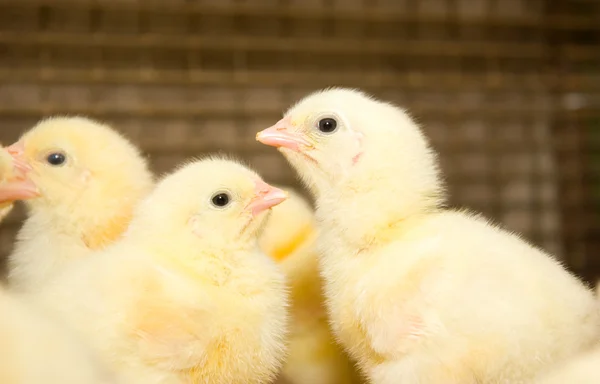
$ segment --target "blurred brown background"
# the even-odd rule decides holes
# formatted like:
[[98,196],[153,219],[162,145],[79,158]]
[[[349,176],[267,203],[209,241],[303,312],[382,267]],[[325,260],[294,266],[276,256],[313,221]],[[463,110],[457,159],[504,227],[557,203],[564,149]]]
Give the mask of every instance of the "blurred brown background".
[[[270,181],[297,185],[294,174],[276,151],[254,142],[255,132],[277,121],[286,106],[309,92],[325,86],[340,85],[357,87],[407,107],[423,126],[440,152],[454,204],[470,207],[496,219],[561,258],[579,274],[590,280],[600,273],[600,0],[196,0],[46,0],[0,0],[0,141],[7,145],[42,117],[54,114],[82,114],[112,123],[146,151],[157,173],[168,171],[185,158],[219,150],[236,153],[250,162]],[[8,254],[23,211],[17,210],[0,228],[0,255]]]

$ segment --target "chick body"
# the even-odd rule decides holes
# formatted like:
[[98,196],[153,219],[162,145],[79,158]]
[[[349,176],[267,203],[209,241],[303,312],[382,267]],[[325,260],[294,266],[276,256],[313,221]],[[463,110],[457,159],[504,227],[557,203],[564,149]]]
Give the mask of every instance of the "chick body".
[[[363,250],[343,246],[339,233],[324,233],[321,247],[327,255],[322,268],[327,282],[325,286],[334,330],[347,349],[358,361],[373,383],[526,383],[549,366],[575,355],[598,341],[598,311],[593,300],[583,286],[547,255],[481,218],[461,212],[447,211],[408,221],[380,235],[394,240]],[[347,255],[357,255],[357,260],[347,261]]]
[[595,384],[600,383],[600,347],[582,354],[552,369],[547,373],[541,375],[533,384]]
[[317,236],[313,210],[308,201],[289,187],[283,188],[291,194],[287,200],[273,209],[260,240],[260,246],[269,255],[278,261],[287,278],[291,291],[291,318],[289,342],[289,352],[282,371],[282,378],[286,383],[303,384],[348,384],[360,381],[353,364],[332,335],[329,325],[322,290],[322,280],[319,273],[315,243]]
[[315,195],[320,233],[318,242],[319,264],[325,283],[325,295],[334,334],[373,383],[456,384],[528,383],[540,372],[579,353],[599,340],[600,321],[597,303],[593,294],[549,255],[477,215],[444,208],[445,192],[435,155],[417,126],[404,111],[352,90],[331,89],[308,96],[290,109],[278,124],[258,134],[257,139],[279,148]]
[[117,384],[116,378],[100,361],[93,351],[89,348],[70,330],[57,320],[49,316],[41,309],[27,304],[20,297],[9,294],[4,288],[0,288],[0,340],[0,382],[4,384],[32,384],[49,383],[72,384]]
[[[285,356],[285,337],[287,330],[287,295],[284,276],[274,262],[259,250],[256,235],[265,216],[255,217],[248,211],[247,196],[255,193],[253,181],[259,176],[236,163],[222,160],[206,160],[188,165],[163,180],[152,194],[142,202],[124,238],[107,249],[70,265],[36,298],[45,306],[51,309],[82,334],[122,376],[127,384],[178,383],[267,383],[273,380]],[[225,190],[231,200],[227,207],[211,206],[211,195]]]

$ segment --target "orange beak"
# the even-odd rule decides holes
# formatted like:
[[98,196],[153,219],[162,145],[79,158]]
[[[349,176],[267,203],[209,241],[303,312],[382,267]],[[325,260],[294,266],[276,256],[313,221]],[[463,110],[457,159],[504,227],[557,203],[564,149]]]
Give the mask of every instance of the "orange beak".
[[274,125],[256,134],[256,140],[266,145],[278,148],[287,148],[291,150],[298,151],[307,147],[309,148],[313,146],[305,137],[299,134],[291,132],[291,124],[289,118],[283,118]]
[[40,195],[38,188],[31,180],[26,177],[26,173],[32,170],[31,166],[26,161],[24,157],[24,146],[22,142],[18,142],[4,149],[9,153],[13,161],[13,165],[17,172],[15,180],[6,181],[0,185],[0,202],[3,202],[19,200],[24,200],[36,197]]
[[255,216],[283,202],[288,198],[288,194],[284,191],[278,188],[271,186],[263,181],[261,180],[256,180],[255,185],[256,197],[250,202],[249,207],[253,216]]

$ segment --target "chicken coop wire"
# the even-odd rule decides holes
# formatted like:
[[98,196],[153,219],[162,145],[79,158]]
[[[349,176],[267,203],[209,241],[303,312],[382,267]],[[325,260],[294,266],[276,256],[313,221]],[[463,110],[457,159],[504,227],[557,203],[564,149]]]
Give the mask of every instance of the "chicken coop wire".
[[[585,278],[592,279],[600,274],[600,129],[600,3],[593,0],[369,0],[153,1],[113,0],[0,0],[0,142],[7,144],[42,117],[57,114],[82,114],[111,123],[148,153],[155,173],[165,173],[187,158],[217,151],[237,154],[254,166],[268,181],[300,187],[296,177],[279,153],[254,142],[255,132],[277,121],[287,106],[309,92],[331,85],[356,87],[407,108],[423,128],[439,155],[454,206],[465,206],[486,215],[552,253]],[[24,211],[18,210],[0,226],[0,255],[8,254]]]

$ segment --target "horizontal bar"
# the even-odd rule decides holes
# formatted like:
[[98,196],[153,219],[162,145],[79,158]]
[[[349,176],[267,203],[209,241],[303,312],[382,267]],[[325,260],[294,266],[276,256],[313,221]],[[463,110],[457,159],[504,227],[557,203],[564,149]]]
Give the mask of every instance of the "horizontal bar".
[[422,89],[453,90],[482,89],[492,91],[504,90],[514,92],[526,90],[537,91],[559,86],[564,90],[589,91],[600,91],[600,81],[595,81],[591,76],[580,74],[567,74],[560,77],[548,74],[536,73],[514,75],[500,72],[487,72],[483,74],[456,73],[407,73],[356,71],[348,71],[266,70],[189,70],[109,69],[100,67],[81,69],[65,69],[41,66],[40,68],[0,68],[0,83],[9,83],[106,84],[172,85],[185,86],[233,86],[237,87],[254,86],[262,87],[269,86],[279,87],[283,86],[316,87],[334,84],[355,87],[417,90]]
[[[155,49],[159,47],[170,49],[212,49],[216,50],[255,51],[319,53],[334,54],[385,54],[403,56],[463,57],[467,56],[490,58],[537,59],[546,58],[548,49],[545,45],[537,43],[490,43],[485,41],[477,42],[441,41],[387,41],[375,39],[328,38],[261,36],[252,37],[242,36],[210,36],[190,35],[172,36],[160,34],[144,34],[134,35],[97,33],[93,34],[81,34],[57,32],[15,32],[1,31],[0,36],[0,44],[7,44],[15,46],[33,46],[38,48],[47,46],[105,48],[115,47],[135,49]],[[596,50],[589,48],[593,58],[599,54]],[[574,51],[580,56],[585,55],[579,51]],[[569,54],[570,50],[565,50],[564,54]]]
[[[229,118],[233,119],[246,118],[264,118],[279,117],[284,110],[268,106],[246,108],[242,106],[235,108],[228,107],[202,106],[187,107],[150,105],[146,107],[129,108],[125,107],[95,105],[91,106],[60,105],[55,103],[48,105],[15,107],[0,105],[0,115],[4,117],[31,117],[56,114],[76,114],[88,116],[102,116],[148,118],[167,118],[171,117],[186,118]],[[459,105],[453,105],[434,107],[409,106],[406,109],[413,115],[417,115],[421,118],[431,118],[435,116],[452,119],[459,119],[476,116],[483,116],[489,119],[507,118],[512,121],[522,118],[533,118],[538,117],[542,114],[551,114],[553,110],[527,105],[515,107],[508,107],[489,106],[466,109],[461,109]],[[565,110],[559,112],[566,116],[600,116],[600,110],[591,110],[571,111]]]
[[126,12],[136,12],[167,13],[178,15],[230,16],[235,17],[243,16],[252,17],[275,17],[288,19],[313,20],[333,19],[346,21],[367,22],[386,22],[457,25],[470,27],[475,26],[486,26],[545,28],[560,30],[587,29],[600,29],[598,21],[592,16],[546,15],[502,16],[494,12],[482,16],[474,15],[462,15],[450,12],[445,14],[417,12],[399,8],[370,6],[354,9],[331,6],[326,7],[282,5],[272,6],[261,4],[221,4],[217,5],[188,2],[179,2],[159,0],[145,0],[136,2],[120,1],[104,1],[26,0],[20,0],[19,5],[10,4],[11,7],[28,8],[50,7],[54,9],[65,8],[70,11],[79,11],[104,10]]

